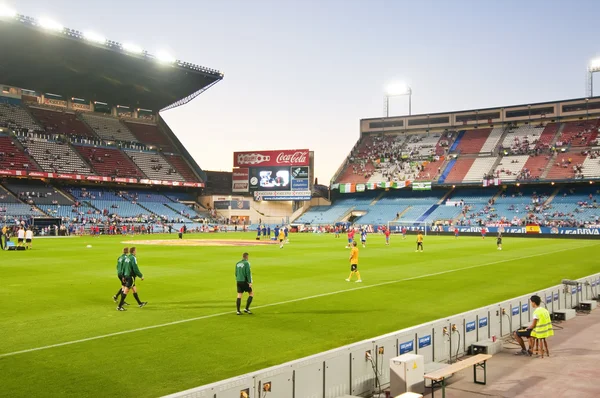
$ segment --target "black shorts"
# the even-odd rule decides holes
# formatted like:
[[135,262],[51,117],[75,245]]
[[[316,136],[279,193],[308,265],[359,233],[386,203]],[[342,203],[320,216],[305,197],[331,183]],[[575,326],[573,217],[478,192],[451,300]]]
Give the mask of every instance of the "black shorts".
[[518,336],[523,337],[529,338],[531,334],[532,330],[530,329],[520,329],[516,331],[516,332]]
[[498,240],[497,238],[497,243],[498,245],[502,244],[502,240],[500,237]]
[[423,243],[421,242],[417,242],[417,248],[420,247],[422,248],[423,247]]
[[31,243],[32,241],[32,239],[26,239],[26,243]]
[[21,243],[25,240],[23,238],[18,238],[18,243]]
[[283,239],[279,239],[280,242],[283,242]]
[[352,272],[357,271],[358,265],[356,264],[352,264],[351,266],[351,270]]
[[237,293],[243,293],[245,292],[252,293],[252,287],[250,287],[248,282],[239,282],[238,280],[237,285]]
[[135,286],[135,278],[131,276],[124,276],[122,279],[122,285],[127,288],[131,288]]
[[125,284],[123,280],[124,278],[122,274],[120,274],[119,273],[118,278],[122,286],[126,285]]

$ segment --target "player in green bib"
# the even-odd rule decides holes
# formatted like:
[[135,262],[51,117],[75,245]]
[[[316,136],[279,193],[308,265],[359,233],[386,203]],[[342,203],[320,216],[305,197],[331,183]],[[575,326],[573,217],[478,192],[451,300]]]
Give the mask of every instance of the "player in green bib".
[[[123,254],[120,255],[117,261],[117,267],[116,265],[117,272],[117,276],[121,285],[121,286],[118,291],[113,297],[114,302],[116,303],[119,297],[122,293],[124,284],[123,279],[123,264],[126,258],[128,258],[129,250],[126,246],[123,250]],[[124,303],[124,305],[129,305],[126,303]]]
[[237,315],[242,315],[242,312],[240,310],[241,304],[241,300],[244,292],[248,292],[249,294],[244,312],[248,314],[253,314],[250,310],[250,306],[253,300],[252,279],[250,264],[248,260],[248,253],[243,253],[243,258],[236,263],[235,274],[237,286],[237,297],[236,301]]

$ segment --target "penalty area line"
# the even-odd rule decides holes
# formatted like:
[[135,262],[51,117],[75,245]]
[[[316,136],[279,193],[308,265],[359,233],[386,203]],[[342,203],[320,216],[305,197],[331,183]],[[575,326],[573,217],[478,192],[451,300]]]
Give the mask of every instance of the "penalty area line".
[[[500,260],[488,263],[464,267],[432,273],[369,285],[367,285],[304,297],[253,307],[256,309],[265,308],[325,297],[360,290],[373,288],[403,282],[421,279],[493,265],[508,262],[530,258],[544,256],[572,250],[581,249],[582,247],[569,248],[526,256]],[[96,336],[43,346],[39,347],[0,354],[1,358],[66,346],[118,336],[143,331],[166,327],[191,322],[233,314],[233,311],[223,312],[159,324],[121,331]],[[597,244],[584,246],[585,247],[597,246]]]

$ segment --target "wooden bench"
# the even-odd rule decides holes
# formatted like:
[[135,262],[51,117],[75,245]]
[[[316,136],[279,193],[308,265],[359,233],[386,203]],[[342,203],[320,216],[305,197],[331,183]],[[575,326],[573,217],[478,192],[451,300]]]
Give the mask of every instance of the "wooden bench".
[[[424,375],[424,378],[431,380],[431,397],[434,398],[434,388],[437,383],[442,386],[442,398],[445,398],[445,385],[446,387],[445,379],[454,374],[471,366],[473,366],[473,371],[474,383],[485,385],[487,380],[486,367],[486,361],[492,357],[492,355],[483,354],[479,354],[474,356],[466,358],[460,361],[430,373]],[[483,381],[478,381],[476,376],[477,372],[476,371],[478,367],[483,368],[484,377]]]

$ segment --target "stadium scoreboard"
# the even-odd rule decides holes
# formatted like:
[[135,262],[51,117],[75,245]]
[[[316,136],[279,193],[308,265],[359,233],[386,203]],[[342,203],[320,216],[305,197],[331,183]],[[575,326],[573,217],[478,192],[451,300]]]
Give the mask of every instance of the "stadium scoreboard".
[[312,172],[314,161],[314,153],[306,149],[294,149],[290,150],[273,150],[242,152],[234,152],[232,184],[232,193],[252,193],[256,201],[262,200],[271,201],[277,200],[284,201],[301,201],[310,200],[312,185]]

